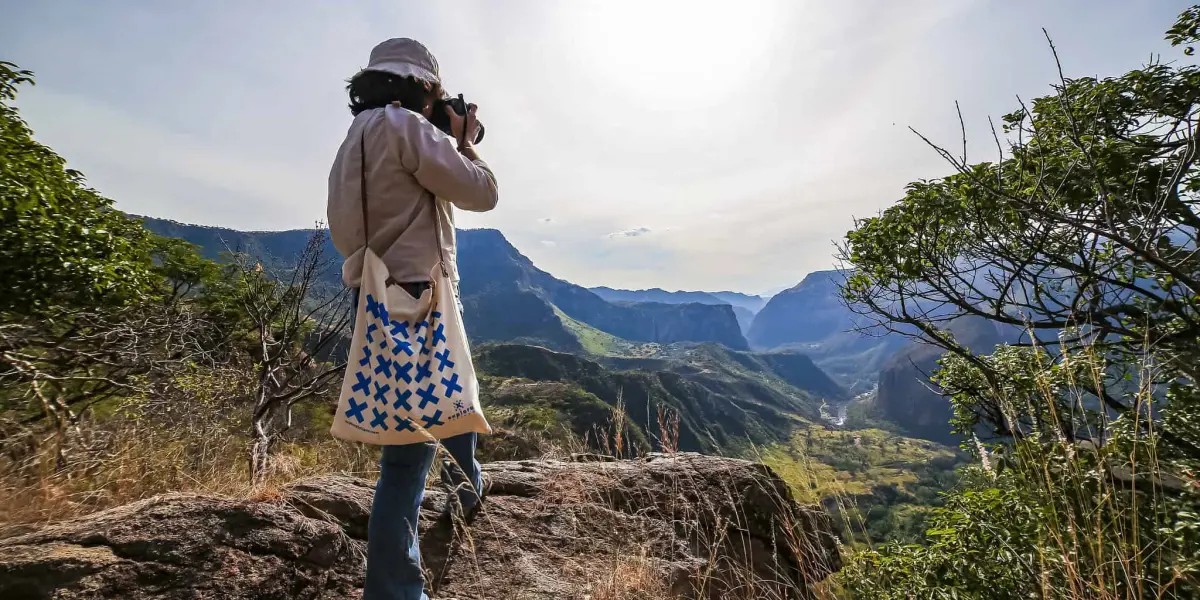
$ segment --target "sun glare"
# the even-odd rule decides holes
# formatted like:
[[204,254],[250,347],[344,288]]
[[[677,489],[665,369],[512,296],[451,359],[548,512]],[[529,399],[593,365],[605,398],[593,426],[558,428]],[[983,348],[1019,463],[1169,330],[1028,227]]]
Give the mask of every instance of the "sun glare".
[[778,28],[778,4],[765,0],[722,2],[670,0],[618,1],[608,0],[567,4],[573,30],[582,32],[574,42],[587,65],[601,78],[600,85],[617,87],[624,93],[634,93],[644,99],[661,102],[715,103],[737,94],[756,73],[761,72]]

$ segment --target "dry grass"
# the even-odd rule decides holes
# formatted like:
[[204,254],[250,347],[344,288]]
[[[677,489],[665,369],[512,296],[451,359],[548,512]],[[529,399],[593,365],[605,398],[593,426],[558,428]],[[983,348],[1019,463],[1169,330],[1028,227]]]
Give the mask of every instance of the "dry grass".
[[65,460],[58,460],[51,446],[0,473],[0,496],[7,499],[0,506],[0,526],[62,520],[168,492],[215,494],[239,498],[263,498],[280,485],[305,476],[335,472],[369,476],[377,471],[377,452],[372,448],[331,440],[281,443],[272,458],[265,478],[252,483],[249,471],[249,440],[243,436],[214,432],[194,436],[192,431],[125,425],[111,430],[93,431],[87,439],[74,440],[67,448]]
[[[1019,351],[997,350],[997,364],[1029,376],[999,376],[997,386],[978,386],[978,395],[995,403],[1009,423],[1023,423],[1032,434],[1024,441],[999,445],[1006,466],[1001,469],[976,437],[978,461],[970,488],[976,493],[1001,492],[1002,503],[955,509],[963,541],[975,539],[979,531],[997,531],[1012,535],[1003,549],[953,545],[950,556],[891,547],[880,551],[889,560],[849,565],[846,587],[887,591],[889,598],[901,597],[893,590],[923,588],[925,592],[967,597],[981,590],[965,591],[976,568],[988,578],[1011,577],[1004,590],[985,589],[986,597],[1031,597],[1068,600],[1104,600],[1193,598],[1200,579],[1196,539],[1183,532],[1196,531],[1194,495],[1195,479],[1182,467],[1158,456],[1158,417],[1154,414],[1162,393],[1150,383],[1164,379],[1150,356],[1144,357],[1134,386],[1113,385],[1107,357],[1089,345],[1060,354],[1036,347]],[[1089,390],[1104,389],[1136,399],[1136,409],[1114,421],[1095,415],[1090,423],[1081,423],[1084,407],[1097,401]],[[1087,444],[1066,440],[1063,431],[1078,432]]]
[[323,406],[316,404],[298,407],[290,434],[277,442],[263,478],[252,482],[249,469],[250,445],[246,400],[252,382],[246,374],[236,369],[200,370],[179,377],[150,397],[137,397],[94,408],[81,416],[77,427],[62,434],[48,432],[34,444],[0,454],[0,496],[8,499],[0,505],[0,527],[67,519],[168,492],[215,494],[237,498],[261,498],[288,481],[307,476],[334,472],[370,476],[377,472],[378,450],[365,446],[340,442],[327,435]]
[[[250,475],[248,427],[236,418],[237,383],[218,374],[190,383],[174,402],[188,401],[187,412],[167,411],[164,399],[128,401],[105,415],[89,415],[61,447],[44,438],[34,453],[0,462],[0,530],[71,518],[164,493],[175,492],[212,494],[264,502],[279,502],[281,486],[293,480],[312,475],[342,473],[374,478],[377,473],[378,449],[334,440],[325,433],[326,426],[313,416],[298,416],[294,437],[277,442],[265,475],[253,481]],[[687,597],[770,600],[809,596],[809,591],[789,587],[788,578],[763,572],[761,552],[733,533],[750,528],[750,518],[740,510],[742,490],[726,489],[716,498],[693,498],[687,493],[692,484],[685,479],[674,482],[668,497],[638,498],[636,502],[667,518],[668,530],[640,536],[636,530],[597,532],[596,545],[608,548],[605,563],[585,565],[588,576],[579,580],[579,596],[599,600],[643,600]],[[564,476],[556,479],[543,497],[548,502],[595,507],[617,514],[628,500],[592,480]],[[606,441],[613,454],[633,455],[618,405],[610,429],[598,438]],[[682,580],[668,549],[683,544],[705,564],[691,567],[683,591],[669,588]],[[672,452],[678,445],[678,416],[666,411],[660,413],[658,439],[663,448]],[[552,453],[563,458],[588,449],[581,439],[551,446]],[[803,555],[805,543],[797,523],[795,539],[779,541]],[[626,518],[624,526],[636,528],[641,514]],[[471,534],[466,532],[467,556],[473,555]]]
[[587,585],[590,591],[582,597],[586,600],[665,600],[679,597],[670,591],[660,569],[653,564],[654,560],[643,550],[637,553],[612,557],[611,564],[602,569],[604,577]]

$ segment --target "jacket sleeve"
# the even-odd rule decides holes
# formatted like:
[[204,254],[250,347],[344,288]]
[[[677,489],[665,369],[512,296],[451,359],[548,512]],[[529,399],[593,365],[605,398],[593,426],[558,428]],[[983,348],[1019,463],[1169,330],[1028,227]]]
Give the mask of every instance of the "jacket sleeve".
[[493,173],[483,160],[470,161],[460,153],[454,140],[442,132],[421,116],[402,108],[389,107],[386,112],[389,124],[394,129],[399,146],[401,162],[408,171],[412,173],[420,185],[442,199],[463,210],[481,212],[492,210],[498,202],[497,185]]

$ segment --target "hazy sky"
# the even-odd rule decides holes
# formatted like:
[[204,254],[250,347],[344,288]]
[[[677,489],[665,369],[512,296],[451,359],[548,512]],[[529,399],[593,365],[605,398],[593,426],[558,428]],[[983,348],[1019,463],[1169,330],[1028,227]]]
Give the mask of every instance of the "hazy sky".
[[38,85],[21,91],[19,107],[38,135],[123,210],[195,223],[250,229],[306,228],[324,217],[328,167],[350,121],[343,81],[365,64],[372,45],[391,36],[419,38],[439,57],[445,86],[477,103],[488,130],[480,151],[496,171],[502,193],[499,209],[483,215],[460,215],[462,227],[496,227],[540,267],[582,285],[760,291],[793,285],[810,271],[832,267],[832,244],[852,226],[852,218],[873,215],[900,197],[907,181],[946,174],[949,169],[905,127],[912,126],[945,143],[959,144],[954,100],[960,101],[979,160],[994,156],[986,120],[1017,108],[1016,98],[1045,94],[1056,72],[1040,28],[1051,31],[1069,75],[1116,75],[1145,61],[1153,51],[1178,57],[1160,38],[1187,1],[1145,0],[680,1],[569,0],[424,2],[0,0],[0,58],[35,71]]

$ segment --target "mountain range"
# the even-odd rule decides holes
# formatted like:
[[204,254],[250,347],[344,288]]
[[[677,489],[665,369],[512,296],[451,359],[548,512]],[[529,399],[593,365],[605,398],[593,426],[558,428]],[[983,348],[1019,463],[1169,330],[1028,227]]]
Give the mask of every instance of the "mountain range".
[[[715,342],[737,350],[749,349],[731,306],[727,304],[669,304],[653,302],[610,302],[585,288],[557,278],[537,268],[495,229],[459,230],[458,235],[458,259],[465,320],[474,342],[518,341],[566,351],[601,350],[594,340],[607,334],[631,342],[666,344],[681,342]],[[269,268],[290,263],[301,252],[312,233],[309,229],[275,232],[244,232],[224,228],[197,226],[141,216],[146,228],[160,235],[180,238],[198,245],[204,255],[216,259],[230,250],[257,256]],[[331,282],[340,279],[340,263],[331,259],[324,277]],[[339,257],[328,239],[324,249],[326,257]]]
[[[749,431],[779,433],[773,429],[788,414],[816,420],[822,403],[838,404],[873,391],[872,412],[905,433],[946,442],[948,403],[926,385],[939,353],[902,335],[860,331],[860,318],[840,301],[837,291],[846,271],[818,271],[770,298],[734,292],[623,290],[606,287],[584,288],[540,270],[494,229],[459,230],[458,257],[465,321],[473,343],[483,346],[481,364],[490,365],[496,375],[552,381],[536,364],[558,364],[550,371],[571,373],[569,380],[600,369],[613,373],[642,373],[627,381],[626,407],[645,422],[648,405],[641,395],[687,410],[680,430],[688,446],[703,449],[727,444],[724,422],[739,436]],[[147,228],[161,235],[182,238],[199,246],[207,257],[218,259],[226,252],[243,252],[256,256],[268,267],[287,267],[304,248],[313,231],[248,232],[141,217]],[[981,351],[1002,339],[973,324],[959,325]],[[325,254],[331,259],[323,277],[332,283],[340,280],[340,256],[326,239]],[[614,403],[610,388],[581,386],[608,404]],[[545,351],[523,350],[519,347],[542,347]]]
[[731,305],[742,333],[746,334],[755,316],[768,301],[761,296],[749,295],[731,291],[713,292],[681,291],[669,292],[660,288],[654,288],[642,290],[631,290],[615,289],[601,286],[588,289],[610,302],[652,302],[668,304],[681,304],[696,303],[710,305]]
[[[537,323],[544,326],[549,313],[560,312],[570,319],[561,319],[560,329],[574,334],[577,339],[582,335],[570,320],[627,341],[666,344],[681,342],[715,342],[733,349],[744,350],[749,348],[730,305],[684,304],[668,304],[656,302],[610,302],[590,290],[557,278],[537,268],[495,229],[461,230],[458,240],[458,258],[464,304],[474,296],[473,308],[464,315],[468,327],[482,328],[476,335],[485,341],[506,341],[504,336],[492,334],[490,320],[510,320],[504,298],[512,294],[524,295],[526,305],[536,299],[544,305],[542,311],[522,311],[522,315],[537,316]],[[484,298],[495,301],[488,304]]]
[[747,333],[750,345],[756,349],[792,349],[810,356],[815,363],[855,394],[866,392],[874,386],[883,364],[908,342],[908,338],[873,329],[840,300],[837,290],[849,272],[839,270],[812,272],[795,286],[780,292],[771,298],[755,317]]

